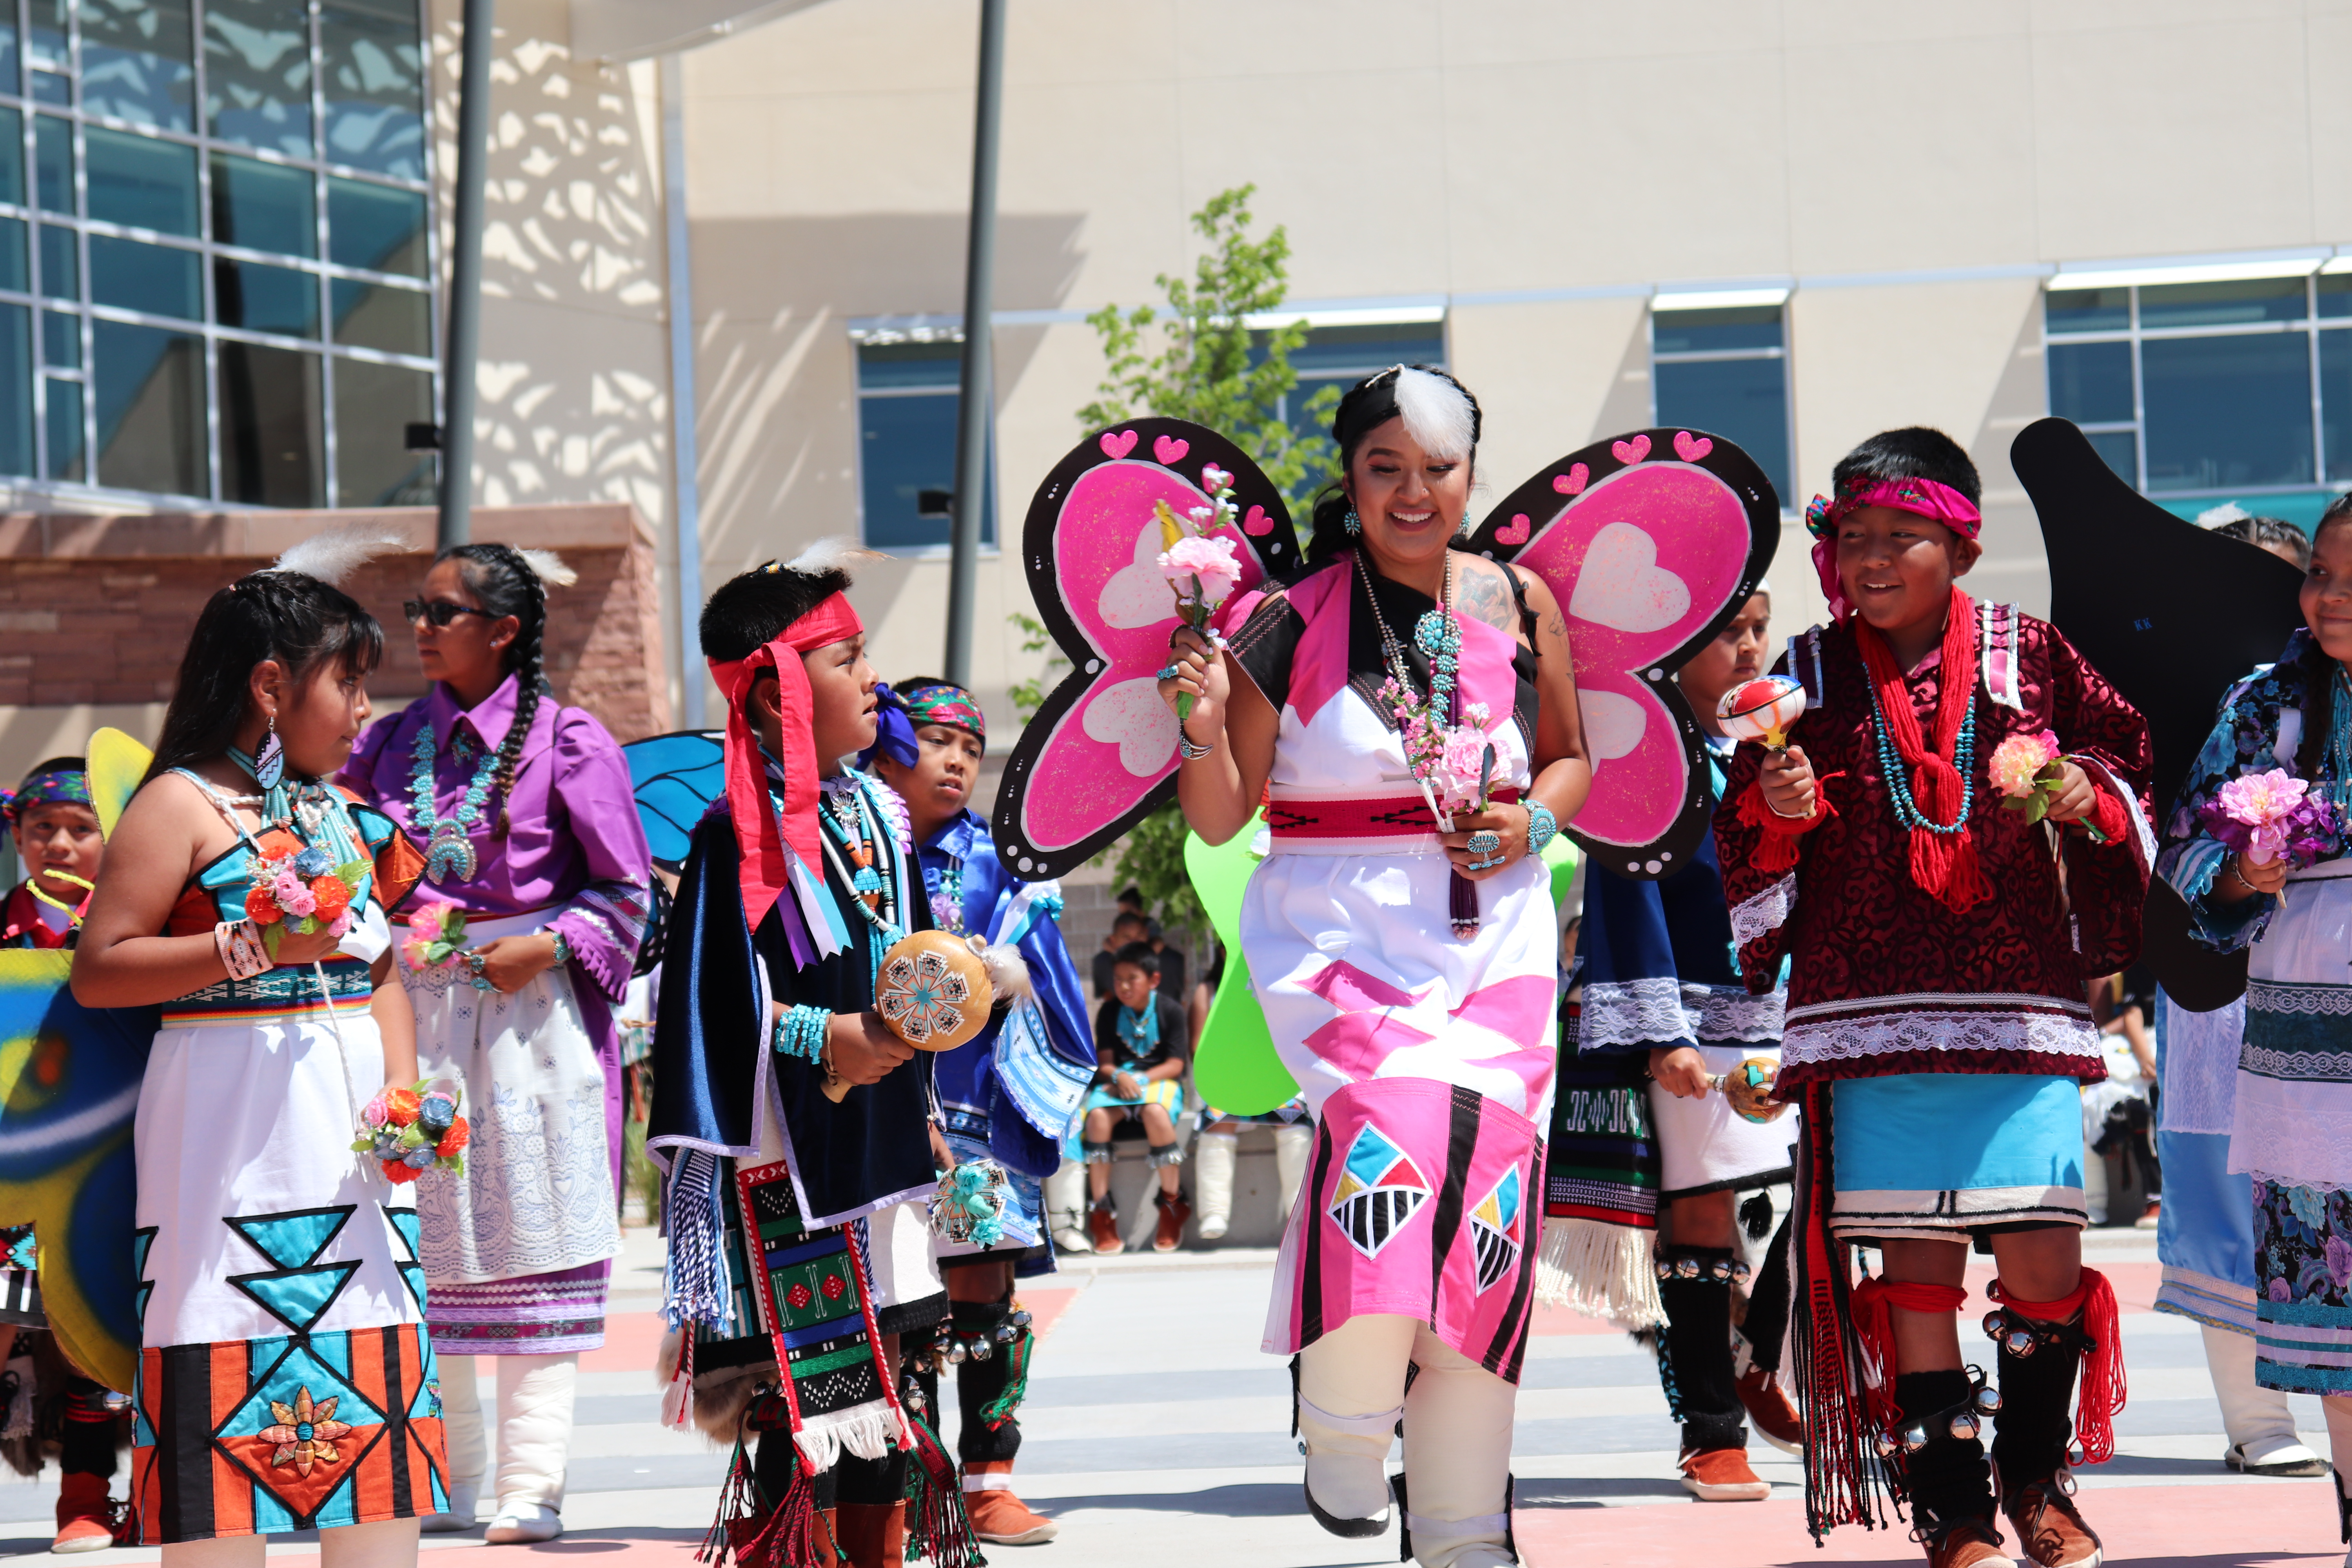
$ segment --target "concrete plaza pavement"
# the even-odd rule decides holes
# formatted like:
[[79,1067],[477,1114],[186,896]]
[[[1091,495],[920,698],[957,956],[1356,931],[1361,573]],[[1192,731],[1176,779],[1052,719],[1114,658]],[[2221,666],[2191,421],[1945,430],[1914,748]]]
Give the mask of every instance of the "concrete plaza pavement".
[[[1357,1542],[1326,1535],[1303,1513],[1284,1363],[1258,1352],[1272,1254],[1252,1249],[1066,1259],[1063,1273],[1023,1293],[1046,1331],[1034,1367],[1018,1478],[1023,1496],[1063,1524],[1059,1542],[1033,1549],[990,1548],[997,1567],[1330,1568],[1395,1562],[1396,1534]],[[1675,1434],[1649,1360],[1621,1334],[1570,1313],[1546,1311],[1538,1321],[1519,1401],[1515,1456],[1517,1541],[1532,1568],[1589,1568],[1919,1563],[1922,1554],[1899,1532],[1837,1531],[1819,1552],[1804,1534],[1798,1465],[1759,1443],[1757,1469],[1774,1484],[1774,1499],[1760,1504],[1696,1505],[1679,1489],[1673,1465]],[[2343,1561],[2328,1482],[2233,1477],[2219,1462],[2224,1444],[2195,1324],[2149,1311],[2158,1272],[2148,1233],[2091,1232],[2088,1253],[2117,1282],[2132,1389],[2114,1462],[2082,1476],[2086,1510],[2107,1542],[2107,1561],[2188,1568],[2330,1567]],[[658,1424],[651,1366],[657,1336],[658,1242],[634,1229],[616,1271],[611,1343],[584,1359],[564,1538],[543,1546],[484,1548],[479,1532],[425,1538],[429,1552],[488,1550],[520,1568],[520,1555],[600,1558],[610,1568],[688,1568],[713,1514],[728,1456]],[[57,1483],[53,1468],[42,1482],[0,1481],[0,1554],[45,1551]],[[270,1568],[306,1568],[316,1537],[273,1538]],[[122,1548],[84,1555],[89,1568],[159,1559],[156,1549]],[[2295,1400],[2306,1440],[2326,1447],[2316,1401]],[[1982,1269],[1971,1272],[1972,1312],[1981,1307]]]

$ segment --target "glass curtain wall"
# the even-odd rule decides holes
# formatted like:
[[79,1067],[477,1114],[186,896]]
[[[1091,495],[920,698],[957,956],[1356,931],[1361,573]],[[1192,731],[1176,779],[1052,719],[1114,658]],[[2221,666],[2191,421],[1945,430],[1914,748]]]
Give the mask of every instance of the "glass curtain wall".
[[434,499],[431,460],[405,451],[404,426],[433,419],[437,402],[424,40],[417,0],[0,0],[0,474],[226,503],[303,507],[420,503]]

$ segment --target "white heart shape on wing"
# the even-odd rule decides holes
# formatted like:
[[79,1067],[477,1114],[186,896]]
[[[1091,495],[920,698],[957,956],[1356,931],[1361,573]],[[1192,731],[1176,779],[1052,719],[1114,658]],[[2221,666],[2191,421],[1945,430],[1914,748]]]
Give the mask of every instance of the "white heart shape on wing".
[[1641,703],[1621,693],[1584,688],[1577,692],[1586,744],[1595,765],[1631,754],[1639,745],[1646,730],[1647,713]]
[[1151,777],[1162,770],[1177,747],[1177,721],[1173,712],[1159,696],[1156,679],[1149,677],[1117,682],[1104,688],[1088,704],[1081,719],[1085,733],[1099,742],[1118,745],[1121,766],[1138,777]]
[[1570,613],[1575,617],[1627,633],[1647,633],[1669,626],[1687,614],[1691,603],[1689,588],[1678,575],[1656,564],[1657,543],[1646,531],[1628,522],[1612,521],[1597,531],[1589,548],[1571,598]]
[[1161,550],[1161,533],[1157,520],[1145,522],[1138,535],[1133,563],[1116,572],[1106,584],[1098,602],[1099,614],[1107,626],[1123,629],[1145,628],[1174,619],[1177,615],[1172,589],[1155,563]]

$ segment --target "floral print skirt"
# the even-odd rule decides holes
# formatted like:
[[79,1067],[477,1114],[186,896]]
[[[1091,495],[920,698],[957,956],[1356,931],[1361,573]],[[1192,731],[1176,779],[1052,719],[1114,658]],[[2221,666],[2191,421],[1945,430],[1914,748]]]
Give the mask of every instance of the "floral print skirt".
[[2252,1182],[2256,1281],[2257,1381],[2264,1387],[2326,1395],[2352,1394],[2352,1192],[2287,1184],[2257,1178]]

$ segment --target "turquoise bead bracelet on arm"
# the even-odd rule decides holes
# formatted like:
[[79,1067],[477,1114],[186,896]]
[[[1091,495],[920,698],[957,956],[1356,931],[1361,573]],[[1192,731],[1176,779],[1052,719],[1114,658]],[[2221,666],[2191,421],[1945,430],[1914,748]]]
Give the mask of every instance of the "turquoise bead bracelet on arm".
[[829,1009],[810,1005],[797,1005],[787,1009],[777,1020],[773,1030],[772,1047],[781,1054],[801,1058],[812,1063],[819,1062],[826,1040],[833,1015]]

